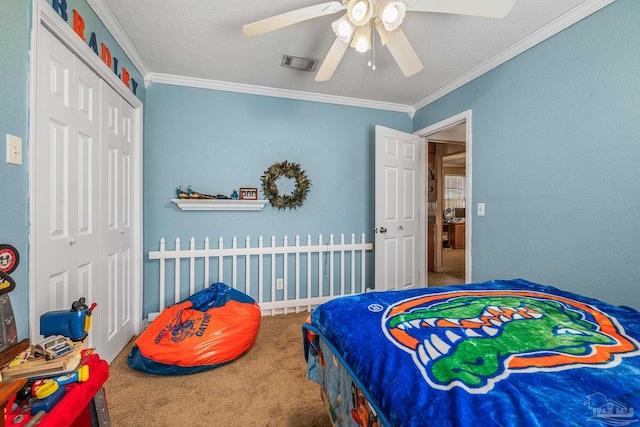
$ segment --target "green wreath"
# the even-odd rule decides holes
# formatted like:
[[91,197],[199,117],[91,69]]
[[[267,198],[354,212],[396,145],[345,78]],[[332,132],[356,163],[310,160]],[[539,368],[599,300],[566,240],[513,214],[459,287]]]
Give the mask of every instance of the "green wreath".
[[[262,177],[262,186],[263,192],[272,206],[281,209],[289,208],[294,209],[302,205],[308,194],[311,183],[307,176],[305,171],[298,164],[285,161],[274,164],[267,169]],[[296,183],[294,191],[288,195],[279,194],[276,182],[279,178],[283,177],[295,179]]]

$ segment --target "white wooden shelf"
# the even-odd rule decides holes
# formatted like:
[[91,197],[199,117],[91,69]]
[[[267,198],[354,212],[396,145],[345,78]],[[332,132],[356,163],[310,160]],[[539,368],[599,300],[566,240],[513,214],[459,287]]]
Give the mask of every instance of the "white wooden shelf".
[[182,210],[210,210],[243,211],[259,211],[263,209],[268,202],[268,200],[247,200],[225,199],[170,199]]

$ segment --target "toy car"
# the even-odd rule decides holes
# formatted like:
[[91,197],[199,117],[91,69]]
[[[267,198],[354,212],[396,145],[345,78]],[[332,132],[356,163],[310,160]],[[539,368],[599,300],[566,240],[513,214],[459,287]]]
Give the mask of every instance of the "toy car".
[[67,338],[61,335],[48,337],[34,346],[37,355],[45,356],[47,360],[51,360],[61,356],[72,351],[74,347],[72,342]]

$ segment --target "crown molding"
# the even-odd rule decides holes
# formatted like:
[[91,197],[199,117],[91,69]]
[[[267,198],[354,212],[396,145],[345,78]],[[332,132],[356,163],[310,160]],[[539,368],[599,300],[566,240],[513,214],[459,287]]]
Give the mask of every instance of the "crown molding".
[[149,73],[144,77],[145,87],[155,83],[219,90],[224,91],[291,99],[332,104],[391,111],[406,113],[412,118],[416,111],[409,105],[389,103],[362,99],[320,94],[314,93],[243,84],[196,78],[157,73]]
[[149,69],[139,52],[134,45],[107,4],[106,4],[104,0],[86,0],[89,5],[94,11],[99,18],[141,74],[143,77],[150,73]]
[[597,11],[615,1],[616,0],[585,0],[585,1],[554,20],[525,38],[516,43],[499,54],[444,86],[423,98],[412,106],[414,110],[418,110],[444,96],[497,67],[556,34]]
[[151,72],[139,53],[104,0],[86,0],[90,5],[139,71],[144,76],[145,88],[153,83],[157,83],[259,95],[374,109],[407,113],[412,119],[417,110],[441,98],[473,80],[497,67],[615,1],[616,0],[586,0],[556,19],[482,64],[428,95],[412,105],[397,104],[361,99],[265,87],[172,75]]

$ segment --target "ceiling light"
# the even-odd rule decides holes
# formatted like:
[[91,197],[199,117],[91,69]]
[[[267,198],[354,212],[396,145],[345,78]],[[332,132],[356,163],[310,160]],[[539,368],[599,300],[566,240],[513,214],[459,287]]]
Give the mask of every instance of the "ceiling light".
[[365,16],[368,10],[368,9],[367,5],[365,1],[359,1],[354,4],[354,6],[351,11],[354,19],[354,20],[358,21],[362,20]]
[[376,29],[380,37],[380,41],[383,46],[386,46],[388,42],[392,40],[401,30],[400,29],[396,29],[392,31],[388,31],[384,26],[383,21],[378,21],[375,26]]
[[371,18],[373,14],[373,9],[372,5],[371,0],[350,0],[347,9],[347,14],[352,24],[356,26],[362,26],[368,23]]
[[354,36],[351,45],[353,47],[359,52],[363,53],[369,50],[371,46],[371,41],[370,37],[371,33],[371,29],[369,25],[356,28]]
[[388,0],[380,0],[376,5],[376,12],[383,24],[386,30],[392,31],[398,28],[401,24],[406,14],[406,6],[403,2]]
[[332,23],[332,28],[337,37],[344,43],[348,43],[350,42],[355,30],[355,26],[351,23],[346,13],[344,16],[337,20]]
[[392,6],[387,6],[383,11],[381,18],[384,23],[388,23],[393,22],[397,20],[399,15],[398,10],[396,7]]

